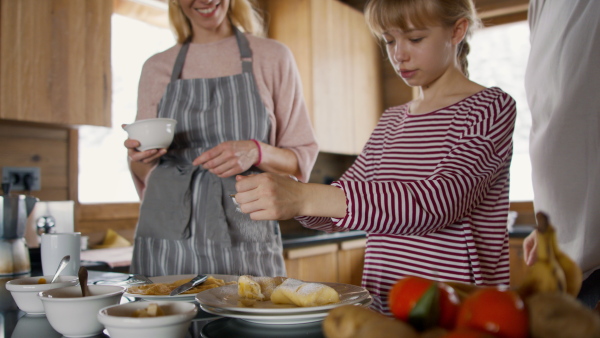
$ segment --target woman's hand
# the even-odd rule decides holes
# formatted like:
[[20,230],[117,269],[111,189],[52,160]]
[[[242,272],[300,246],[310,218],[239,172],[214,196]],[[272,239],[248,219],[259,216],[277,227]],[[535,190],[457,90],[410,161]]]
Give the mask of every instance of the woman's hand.
[[205,169],[219,177],[224,178],[239,174],[249,169],[252,165],[258,161],[259,151],[256,144],[251,140],[246,140],[242,141],[226,141],[203,153],[193,161],[193,165],[201,165]]
[[524,259],[527,265],[530,266],[534,264],[537,259],[537,230],[533,230],[524,240],[523,243]]
[[140,142],[132,139],[128,139],[123,143],[128,150],[128,155],[129,159],[133,162],[138,162],[152,165],[157,163],[160,157],[167,153],[167,149],[152,149],[144,151],[138,151],[136,148],[140,146]]
[[270,173],[264,173],[256,175],[242,176],[240,175],[236,177],[237,182],[236,187],[237,192],[235,198],[239,204],[242,212],[250,214],[251,219],[256,220],[281,220],[290,219],[301,214],[302,207],[304,199],[304,189],[307,185],[296,181],[287,175],[283,175]]

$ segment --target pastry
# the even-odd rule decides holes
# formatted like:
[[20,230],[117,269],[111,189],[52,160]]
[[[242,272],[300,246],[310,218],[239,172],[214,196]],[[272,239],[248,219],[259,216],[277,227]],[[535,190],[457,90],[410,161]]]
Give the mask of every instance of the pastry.
[[328,304],[336,303],[340,301],[338,293],[332,288],[326,285],[319,283],[307,283],[296,279],[288,278],[276,288],[271,295],[271,301],[275,304],[290,304],[302,307],[322,306]]
[[255,277],[248,275],[243,275],[238,278],[238,294],[240,298],[250,300],[267,301],[271,299],[271,295],[274,289],[287,279],[286,277]]

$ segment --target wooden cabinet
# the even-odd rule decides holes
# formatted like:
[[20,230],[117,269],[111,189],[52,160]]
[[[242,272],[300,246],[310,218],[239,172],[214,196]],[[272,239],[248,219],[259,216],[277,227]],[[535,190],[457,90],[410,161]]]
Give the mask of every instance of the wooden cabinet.
[[369,31],[362,13],[336,0],[264,0],[263,3],[269,15],[269,36],[287,45],[294,54],[299,69],[306,101],[321,151],[352,155],[359,154],[375,126],[382,112],[381,74],[380,65],[384,57],[374,37]]
[[112,1],[102,0],[75,1],[71,0],[0,0],[0,119],[8,120],[71,125],[82,125],[111,126],[111,75],[110,52]]
[[509,238],[509,249],[510,271],[510,286],[517,286],[521,284],[523,280],[527,266],[524,260],[523,246],[523,238]]
[[285,261],[288,277],[294,278],[306,281],[331,282],[350,284],[361,286],[361,283],[366,239],[357,239],[345,241],[339,243],[319,244],[299,248],[285,249],[284,252]]

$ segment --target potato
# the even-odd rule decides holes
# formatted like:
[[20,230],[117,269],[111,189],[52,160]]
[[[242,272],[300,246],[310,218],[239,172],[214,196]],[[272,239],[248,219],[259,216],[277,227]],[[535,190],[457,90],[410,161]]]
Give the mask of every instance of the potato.
[[419,336],[416,330],[406,323],[381,314],[369,309],[354,305],[345,305],[332,309],[323,322],[323,330],[326,338],[356,338],[379,337],[418,338]]
[[587,308],[575,298],[565,293],[556,292],[554,293],[538,293],[533,295],[525,300],[529,312],[530,328],[530,333],[532,338],[550,338],[577,337],[600,338],[600,316],[591,309]]

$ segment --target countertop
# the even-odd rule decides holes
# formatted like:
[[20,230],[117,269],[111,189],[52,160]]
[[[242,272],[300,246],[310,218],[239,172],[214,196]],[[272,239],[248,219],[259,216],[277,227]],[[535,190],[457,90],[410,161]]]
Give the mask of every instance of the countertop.
[[[210,338],[233,337],[285,338],[289,337],[320,338],[324,337],[322,331],[321,322],[287,325],[277,324],[271,325],[254,323],[235,318],[226,318],[211,314],[198,309],[198,314],[192,321],[185,338],[194,338],[201,337]],[[44,337],[63,337],[52,328],[45,316],[32,316],[20,311],[14,302],[10,293],[5,286],[6,282],[13,279],[26,276],[40,276],[42,271],[20,276],[0,277],[0,337],[21,338]],[[106,272],[89,270],[89,284],[105,276]],[[109,337],[105,329],[103,334],[95,336],[101,338]],[[121,303],[128,302],[134,300],[123,297]],[[128,274],[120,274],[126,276]]]

